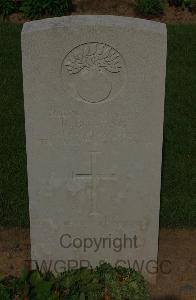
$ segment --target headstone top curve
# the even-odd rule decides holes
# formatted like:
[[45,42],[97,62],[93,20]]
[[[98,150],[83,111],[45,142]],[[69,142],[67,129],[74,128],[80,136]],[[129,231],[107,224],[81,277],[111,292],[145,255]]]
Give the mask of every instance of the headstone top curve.
[[109,15],[75,15],[73,16],[68,16],[58,17],[26,22],[23,26],[22,34],[24,34],[36,31],[52,29],[53,28],[57,28],[69,26],[94,26],[96,25],[101,26],[129,28],[130,29],[145,31],[151,31],[160,34],[166,35],[167,33],[166,24],[149,20],[130,17],[117,16]]

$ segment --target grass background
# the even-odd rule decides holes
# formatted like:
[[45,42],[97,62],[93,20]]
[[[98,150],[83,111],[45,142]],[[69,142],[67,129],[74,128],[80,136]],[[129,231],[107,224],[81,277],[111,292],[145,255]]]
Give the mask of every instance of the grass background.
[[[196,164],[196,118],[196,25],[181,25],[168,25],[168,53],[166,87],[165,118],[164,127],[163,161],[162,174],[161,204],[160,221],[162,227],[196,227],[196,183],[194,180]],[[29,227],[26,161],[24,115],[22,84],[21,49],[20,42],[21,25],[5,24],[0,24],[0,225],[7,226],[14,226]]]

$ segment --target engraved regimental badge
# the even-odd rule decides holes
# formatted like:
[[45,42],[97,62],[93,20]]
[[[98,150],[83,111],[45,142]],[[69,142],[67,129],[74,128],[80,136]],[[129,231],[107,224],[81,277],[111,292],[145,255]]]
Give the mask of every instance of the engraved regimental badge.
[[78,46],[71,50],[65,57],[62,64],[62,76],[64,88],[70,92],[73,97],[79,98],[88,103],[97,103],[112,98],[118,94],[125,82],[125,66],[124,61],[119,52],[112,47],[104,43],[90,42]]

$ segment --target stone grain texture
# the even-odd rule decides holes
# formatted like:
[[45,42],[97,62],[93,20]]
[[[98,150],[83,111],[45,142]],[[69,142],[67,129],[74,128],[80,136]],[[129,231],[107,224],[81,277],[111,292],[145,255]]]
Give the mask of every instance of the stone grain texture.
[[149,280],[153,280],[154,265],[150,260],[157,260],[158,242],[162,147],[167,41],[166,25],[160,23],[131,18],[108,16],[69,16],[24,23],[22,34],[22,47],[27,149],[31,232],[31,255],[41,266],[44,260],[54,271],[63,271],[64,268],[90,264],[95,267],[100,261],[105,260],[113,264],[120,264],[124,266],[140,266],[143,273]]

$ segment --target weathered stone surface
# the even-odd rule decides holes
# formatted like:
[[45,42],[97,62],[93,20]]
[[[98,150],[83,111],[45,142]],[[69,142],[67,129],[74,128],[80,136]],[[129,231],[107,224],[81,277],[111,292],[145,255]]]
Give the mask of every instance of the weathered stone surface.
[[[23,28],[22,37],[24,88],[29,187],[32,258],[41,264],[44,259],[52,268],[61,271],[64,266],[78,266],[86,260],[94,266],[102,260],[131,267],[136,259],[144,274],[148,271],[154,271],[154,264],[147,262],[157,259],[158,241],[162,146],[167,37],[165,24],[131,18],[108,16],[70,16],[26,23]],[[133,239],[124,244],[124,237]],[[100,242],[100,246],[96,248],[96,243]],[[90,248],[84,249],[84,243]],[[71,241],[75,244],[68,247]]]

